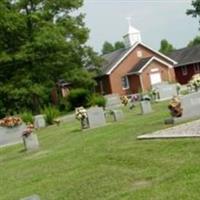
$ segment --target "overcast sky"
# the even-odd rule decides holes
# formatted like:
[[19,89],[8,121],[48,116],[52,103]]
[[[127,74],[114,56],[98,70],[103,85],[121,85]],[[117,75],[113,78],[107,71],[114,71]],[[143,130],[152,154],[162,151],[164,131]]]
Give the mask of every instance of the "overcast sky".
[[142,41],[147,44],[156,49],[159,48],[161,39],[166,38],[170,42],[177,48],[182,48],[193,38],[199,33],[198,26],[198,20],[189,16],[185,15],[186,9],[191,8],[191,0],[85,0],[84,5],[81,11],[87,15],[85,19],[86,25],[90,30],[90,37],[88,43],[91,46],[97,51],[100,51],[104,42],[105,41],[114,42],[122,39],[123,35],[127,33],[128,29],[128,23],[126,19],[128,17],[132,17],[132,25],[141,31]]

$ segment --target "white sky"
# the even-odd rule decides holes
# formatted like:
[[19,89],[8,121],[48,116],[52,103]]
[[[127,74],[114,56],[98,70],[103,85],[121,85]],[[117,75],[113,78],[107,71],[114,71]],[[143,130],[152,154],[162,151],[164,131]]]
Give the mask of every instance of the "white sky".
[[142,41],[147,44],[156,49],[159,49],[161,39],[167,39],[171,43],[177,48],[180,48],[186,46],[188,42],[196,36],[199,32],[198,27],[198,19],[193,18],[185,14],[187,8],[191,8],[191,0],[85,0],[83,8],[81,8],[81,12],[87,14],[85,19],[86,25],[90,30],[90,37],[88,43],[91,47],[92,46],[95,50],[100,52],[102,45],[106,40],[113,43],[114,42],[122,39],[123,35],[128,31],[128,24],[126,18],[131,16],[133,20],[133,26],[141,31]]

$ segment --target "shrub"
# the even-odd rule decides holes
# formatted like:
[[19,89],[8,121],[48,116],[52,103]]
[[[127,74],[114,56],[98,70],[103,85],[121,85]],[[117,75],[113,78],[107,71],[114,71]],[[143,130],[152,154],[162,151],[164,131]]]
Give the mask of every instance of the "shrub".
[[101,95],[97,94],[93,94],[90,101],[90,105],[93,106],[97,105],[97,106],[101,107],[105,107],[106,103],[106,99]]
[[26,112],[21,113],[20,116],[23,122],[27,123],[25,124],[31,123],[32,124],[34,120],[33,121],[33,116],[31,112],[26,111]]
[[79,88],[81,89],[75,89],[71,90],[67,98],[68,101],[70,105],[70,108],[73,109],[76,107],[81,107],[79,106],[87,107],[89,106],[90,96],[90,92],[87,90],[83,89]]
[[59,111],[54,107],[45,107],[43,111],[42,112],[45,116],[46,123],[50,125],[54,123],[54,119],[59,116]]

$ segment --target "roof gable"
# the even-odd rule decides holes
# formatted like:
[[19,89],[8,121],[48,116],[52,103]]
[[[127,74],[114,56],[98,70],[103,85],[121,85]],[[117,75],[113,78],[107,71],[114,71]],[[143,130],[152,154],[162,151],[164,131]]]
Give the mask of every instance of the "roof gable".
[[175,61],[159,52],[154,50],[148,46],[141,42],[137,42],[136,44],[129,48],[125,49],[120,49],[111,53],[107,54],[106,54],[102,56],[105,61],[104,62],[102,68],[102,73],[107,75],[111,74],[116,67],[131,53],[136,47],[140,45],[144,47],[158,55],[166,60],[171,63],[176,64],[176,61]]
[[150,64],[154,61],[156,61],[170,68],[174,67],[168,63],[165,62],[158,58],[154,56],[151,57],[149,57],[141,59],[138,63],[134,66],[133,67],[128,73],[127,75],[138,74],[142,73],[145,68],[149,66],[149,64]]

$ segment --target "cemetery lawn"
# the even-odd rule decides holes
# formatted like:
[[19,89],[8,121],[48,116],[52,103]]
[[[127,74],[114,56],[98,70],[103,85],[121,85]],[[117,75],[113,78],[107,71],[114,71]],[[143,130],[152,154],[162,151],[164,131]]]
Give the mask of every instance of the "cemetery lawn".
[[59,126],[52,126],[42,130],[38,131],[38,134],[41,147],[40,151],[33,153],[24,152],[22,144],[17,145],[0,149],[0,200],[19,200],[20,198],[36,194],[40,195],[41,200],[190,200],[199,200],[200,188],[200,139],[146,140],[137,140],[135,136],[161,129],[168,127],[162,122],[168,115],[167,102],[153,104],[154,112],[145,116],[139,115],[139,107],[131,111],[125,108],[125,120],[120,122],[110,123],[103,127],[84,131],[80,131],[80,127],[79,122],[66,123]]

